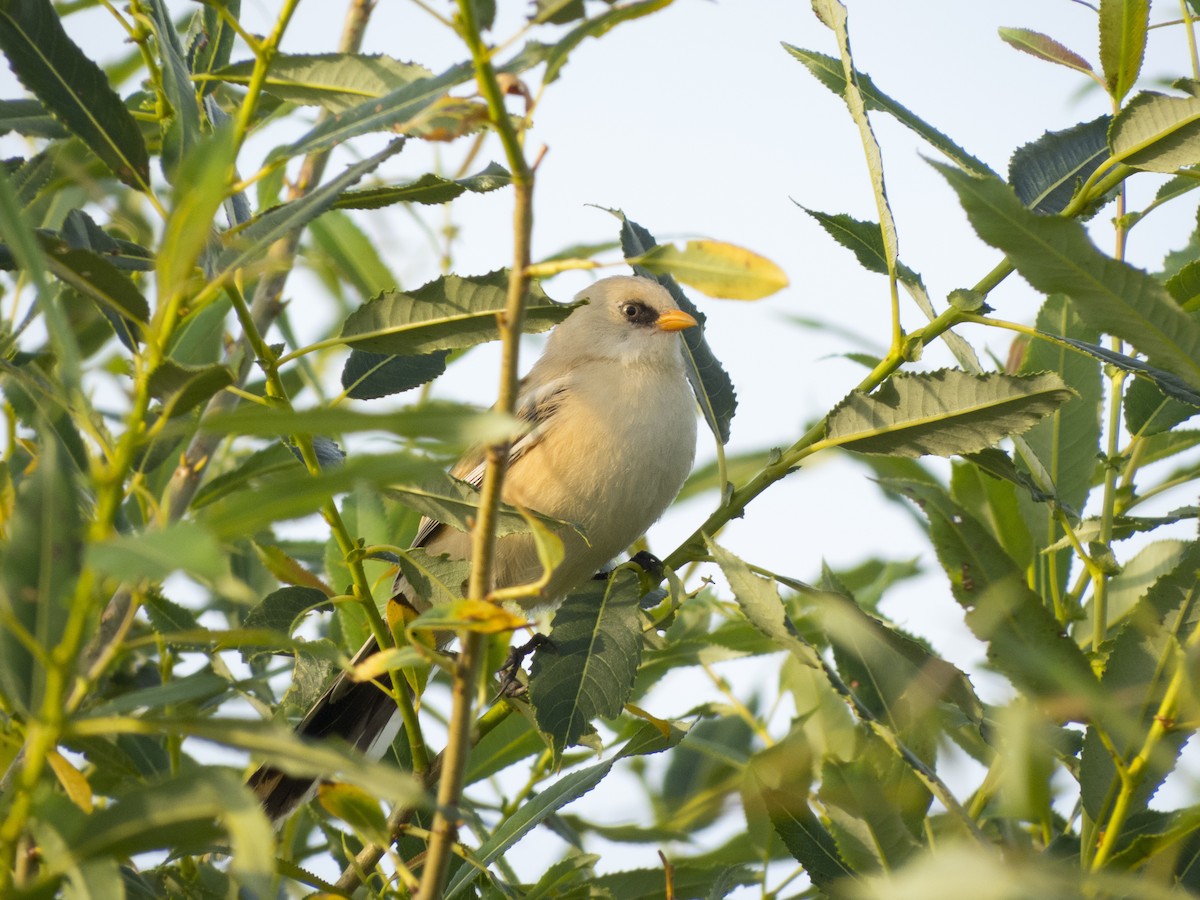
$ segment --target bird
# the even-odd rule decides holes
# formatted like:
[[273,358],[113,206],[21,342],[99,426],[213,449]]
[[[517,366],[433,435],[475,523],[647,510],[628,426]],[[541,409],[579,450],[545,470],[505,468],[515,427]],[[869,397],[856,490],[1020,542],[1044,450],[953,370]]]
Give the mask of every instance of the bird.
[[[511,448],[501,499],[506,503],[579,526],[557,528],[565,553],[547,579],[530,533],[507,534],[497,539],[493,567],[494,587],[501,588],[544,582],[539,592],[519,602],[523,607],[551,607],[574,587],[595,575],[645,533],[675,499],[691,470],[696,449],[696,402],[687,376],[681,331],[698,324],[657,280],[623,275],[602,278],[575,295],[583,303],[551,331],[542,354],[519,384],[515,413],[527,427]],[[336,735],[373,758],[380,758],[401,728],[394,700],[376,683],[352,680],[345,672],[339,674],[296,727],[297,734],[314,740]],[[267,763],[247,780],[271,820],[282,820],[311,795],[317,779],[289,775]],[[426,517],[422,519],[412,545],[433,554],[470,559],[471,535]],[[466,455],[451,473],[478,486],[484,469],[482,449]],[[423,612],[429,605],[400,574],[393,585],[393,600]],[[352,659],[357,664],[379,650],[372,636]]]

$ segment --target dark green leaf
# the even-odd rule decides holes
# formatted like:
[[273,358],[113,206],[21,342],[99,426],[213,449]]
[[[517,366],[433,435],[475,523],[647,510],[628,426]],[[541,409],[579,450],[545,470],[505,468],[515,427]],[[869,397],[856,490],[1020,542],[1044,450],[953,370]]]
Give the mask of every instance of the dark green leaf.
[[[210,74],[228,64],[237,32],[219,12],[216,6],[207,4],[194,18],[194,26],[198,32],[189,53],[189,68],[193,74],[201,76]],[[225,7],[233,19],[237,21],[241,11],[241,0],[221,0],[221,5]],[[207,95],[217,86],[217,81],[201,80],[199,86],[201,96]]]
[[152,396],[162,402],[162,415],[169,418],[185,414],[235,382],[234,375],[228,367],[221,365],[198,367],[183,366],[166,359],[149,376],[148,387]]
[[1111,117],[1104,116],[1057,132],[1047,132],[1036,140],[1017,149],[1012,156],[1009,169],[1009,181],[1022,203],[1035,212],[1048,215],[1060,213],[1067,207],[1075,192],[1108,156],[1108,133]]
[[1199,406],[1166,396],[1152,381],[1136,379],[1127,389],[1123,398],[1123,406],[1125,426],[1131,435],[1146,437],[1170,431],[1177,425],[1200,413]]
[[861,874],[876,871],[891,871],[917,853],[919,845],[901,818],[895,796],[890,794],[869,760],[861,757],[851,761],[843,761],[830,757],[824,761],[818,795],[830,820],[833,832],[842,856]]
[[39,709],[45,675],[29,647],[17,637],[16,627],[32,638],[46,655],[57,646],[71,609],[83,551],[83,523],[76,496],[81,493],[64,450],[44,426],[39,430],[42,440],[36,473],[22,479],[16,491],[14,514],[7,541],[0,543],[0,654],[0,688],[12,704],[25,709]]
[[[408,356],[469,347],[499,337],[497,317],[506,307],[508,273],[502,270],[477,277],[444,276],[410,292],[388,291],[353,312],[343,324],[340,337],[347,344],[373,352]],[[542,331],[565,319],[574,307],[555,303],[535,283],[531,283],[525,311],[526,332]]]
[[1047,294],[1064,293],[1076,302],[1075,311],[1093,329],[1123,338],[1147,357],[1150,364],[1178,376],[1184,382],[1200,391],[1200,327],[1182,311],[1162,286],[1145,272],[1105,255],[1093,245],[1080,223],[1056,217],[1043,217],[1026,209],[1009,188],[997,179],[981,179],[935,163],[957,193],[975,229],[985,241],[1005,252],[1019,272],[1037,289]]
[[[988,166],[962,149],[945,135],[918,117],[878,89],[867,74],[855,71],[854,78],[868,110],[876,110],[888,113],[958,165],[970,171],[983,175],[995,175]],[[800,48],[784,43],[784,49],[808,68],[818,80],[839,97],[844,96],[846,88],[845,76],[841,61],[834,57]]]
[[243,620],[242,627],[246,629],[269,629],[285,635],[291,635],[302,617],[315,610],[329,607],[329,598],[321,591],[314,588],[290,585],[278,589],[268,595],[256,606],[250,609]]
[[[1148,731],[1162,714],[1173,719],[1180,707],[1161,708],[1173,677],[1189,677],[1180,668],[1189,665],[1184,649],[1200,621],[1200,543],[1189,543],[1175,568],[1156,580],[1126,619],[1109,654],[1101,685],[1106,705],[1098,721],[1127,766],[1142,749]],[[1084,746],[1080,774],[1081,794],[1084,807],[1093,821],[1106,821],[1119,786],[1112,756],[1091,725]],[[1168,729],[1162,734],[1145,763],[1144,775],[1134,787],[1131,803],[1134,810],[1142,810],[1171,770],[1190,733],[1189,729]]]
[[[180,40],[166,8],[166,0],[148,0],[151,22],[162,64],[160,68],[163,92],[169,102],[170,117],[164,122],[164,134],[162,148],[163,173],[175,184],[177,176],[187,175],[179,169],[181,161],[191,154],[201,138],[201,116],[195,88]],[[190,189],[197,187],[181,178],[177,183]]]
[[489,777],[513,764],[545,750],[545,742],[529,719],[522,715],[510,715],[499,725],[486,734],[472,750],[464,780],[465,784],[470,785]]
[[394,187],[385,187],[346,192],[332,205],[336,209],[375,209],[405,202],[431,205],[449,202],[466,192],[485,193],[507,186],[511,183],[511,175],[501,166],[493,161],[483,170],[471,176],[452,180],[430,173],[408,184]]
[[529,692],[539,728],[550,736],[556,756],[575,743],[596,716],[611,718],[619,715],[629,695],[641,656],[640,576],[633,568],[621,567],[605,580],[586,582],[568,595],[552,619],[549,642],[536,650],[531,667]]
[[[819,224],[837,242],[853,252],[860,264],[869,271],[887,275],[888,269],[882,234],[878,223],[858,220],[844,214],[834,214],[817,211],[797,204]],[[901,280],[919,282],[921,277],[898,261],[897,274]]]
[[[1024,434],[1024,438],[1051,477],[1059,500],[1071,509],[1082,511],[1091,486],[1090,471],[1099,452],[1101,403],[1103,394],[1100,367],[1096,362],[1048,341],[1036,341],[1030,343],[1019,369],[1020,373],[1054,372],[1077,393],[1049,416]],[[1085,342],[1096,342],[1099,334],[1080,319],[1074,306],[1064,296],[1056,295],[1047,299],[1038,314],[1036,324],[1039,331]],[[1038,542],[1044,545],[1049,535],[1042,535]]]
[[1171,373],[1145,363],[1140,360],[1096,344],[1092,344],[1070,338],[1062,338],[1064,342],[1107,363],[1143,377],[1151,382],[1163,393],[1194,407],[1200,406],[1200,390]]
[[[705,900],[714,896],[727,897],[736,887],[760,884],[761,875],[750,868],[715,865],[699,865],[685,859],[671,862],[671,881],[673,896],[679,900]],[[625,900],[658,900],[666,895],[666,875],[662,868],[646,868],[598,875],[589,882],[590,887],[609,893],[600,895]]]
[[135,284],[102,256],[90,250],[76,249],[63,242],[39,235],[47,267],[57,278],[100,304],[117,315],[143,324],[149,321],[149,305]]
[[465,81],[472,76],[473,70],[469,64],[457,64],[438,76],[418,79],[391,90],[387,94],[353,105],[337,116],[329,117],[293,143],[277,151],[279,157],[292,157],[327,149],[365,132],[386,130],[408,132],[418,128],[433,106],[445,97],[449,89]]
[[941,370],[931,373],[898,373],[872,394],[851,393],[828,414],[826,441],[855,452],[913,457],[929,454],[943,456],[977,453],[1008,435],[1022,433],[1075,394],[1054,373],[1025,377],[993,373],[974,375],[958,370]]
[[339,175],[304,197],[269,210],[234,235],[218,259],[210,280],[218,280],[258,259],[275,240],[301,228],[328,208],[339,194],[400,150],[403,145],[403,138],[389,143],[383,150],[348,167]]
[[1083,705],[1097,696],[1097,686],[1090,665],[1078,647],[1064,634],[1039,597],[1027,587],[1024,570],[1017,566],[988,531],[938,487],[910,482],[899,482],[889,485],[913,499],[929,519],[930,535],[939,559],[950,580],[953,596],[966,611],[966,623],[980,640],[988,644],[988,658],[997,669],[1022,688],[1039,697],[1073,696]]
[[348,214],[333,209],[310,222],[309,232],[316,246],[310,253],[310,258],[318,257],[317,249],[326,256],[335,275],[354,287],[362,300],[369,300],[383,291],[396,289],[398,280],[381,257],[375,243]]
[[[705,317],[686,296],[671,276],[658,276],[634,266],[635,273],[659,282],[671,295],[680,308],[695,318],[701,327],[685,329],[682,334],[689,364],[688,377],[701,408],[702,414],[713,433],[723,444],[729,441],[731,423],[737,407],[737,400],[732,381],[709,346],[704,335]],[[622,223],[620,236],[623,255],[628,258],[637,256],[657,246],[655,239],[645,228],[626,218],[623,212],[611,211]]]
[[589,37],[598,38],[605,34],[620,23],[651,14],[669,5],[673,0],[641,0],[611,8],[573,28],[568,34],[546,50],[546,67],[542,82],[547,85],[557,80],[570,55],[582,41]]
[[69,38],[49,0],[7,0],[0,8],[0,44],[15,74],[57,119],[88,145],[119,179],[135,189],[144,190],[149,183],[149,158],[140,130],[125,105],[109,85],[103,71]]
[[747,769],[744,807],[752,828],[754,815],[761,809],[792,856],[802,865],[816,887],[826,892],[838,881],[856,874],[843,859],[832,836],[811,809],[808,797],[813,778],[812,750],[794,733],[786,741],[758,753],[751,760]]
[[360,400],[370,400],[407,391],[426,383],[441,375],[445,370],[449,350],[441,350],[419,355],[401,356],[383,354],[353,349],[342,371],[341,382],[348,397]]
[[48,112],[40,101],[32,99],[20,99],[18,100],[0,100],[0,135],[15,132],[22,135],[46,139],[55,139],[68,137],[70,133],[55,119]]

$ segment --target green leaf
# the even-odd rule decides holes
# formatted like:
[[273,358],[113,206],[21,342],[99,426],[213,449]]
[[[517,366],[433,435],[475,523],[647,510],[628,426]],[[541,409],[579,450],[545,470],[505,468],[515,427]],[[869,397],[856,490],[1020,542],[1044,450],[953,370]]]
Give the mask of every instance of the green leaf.
[[353,833],[364,840],[384,845],[389,843],[386,817],[377,799],[364,789],[351,785],[325,783],[318,787],[317,800],[325,810],[348,825]]
[[274,839],[271,826],[252,794],[231,773],[208,768],[188,772],[186,777],[137,787],[119,796],[116,802],[90,816],[82,833],[70,843],[74,859],[124,858],[163,848],[182,853],[205,853],[216,835],[228,836],[232,871],[252,892],[269,892],[274,866]]
[[1088,61],[1046,35],[1029,29],[1001,27],[998,31],[1001,39],[1014,48],[1043,60],[1068,67],[1085,74],[1093,74],[1093,69]]
[[[732,382],[706,341],[704,334],[706,318],[686,296],[671,276],[657,276],[645,269],[635,266],[634,273],[655,280],[669,292],[679,308],[696,318],[701,327],[685,329],[682,334],[688,364],[688,377],[698,401],[706,423],[722,444],[728,443],[730,435],[730,426],[737,407],[736,393]],[[627,258],[637,257],[657,246],[655,239],[646,229],[626,217],[623,212],[610,210],[622,223],[620,235],[622,253]]]
[[806,598],[814,609],[818,625],[829,640],[842,675],[856,685],[856,695],[878,719],[899,733],[911,730],[928,711],[940,701],[952,702],[973,723],[982,723],[984,709],[968,678],[961,670],[937,656],[919,642],[863,611],[853,599],[843,594],[832,573],[826,570],[824,589]]
[[[189,173],[180,168],[180,162],[192,155],[201,139],[201,116],[195,88],[179,37],[170,19],[165,0],[149,0],[150,13],[149,20],[154,33],[162,63],[160,70],[163,91],[169,103],[169,117],[164,124],[162,151],[163,171],[170,182],[186,187],[186,193],[194,193],[199,187],[186,180]],[[224,199],[222,192],[218,199]]]
[[56,139],[68,137],[71,133],[52,117],[40,101],[33,99],[20,99],[16,100],[0,100],[0,135],[15,132],[24,136],[48,139]]
[[52,114],[85,143],[112,171],[121,181],[138,190],[145,190],[149,182],[149,158],[140,130],[119,96],[111,89],[103,72],[67,35],[49,0],[6,0],[0,7],[0,46],[21,83],[36,96]]
[[531,666],[529,693],[539,729],[549,735],[557,758],[581,736],[595,717],[614,718],[619,715],[630,693],[641,655],[640,576],[633,567],[620,567],[604,580],[590,581],[570,592],[553,616],[549,643],[536,650]]
[[602,13],[587,20],[573,29],[555,44],[547,48],[545,54],[546,67],[543,77],[543,84],[548,85],[557,80],[571,53],[588,37],[599,38],[619,24],[651,14],[670,5],[673,0],[641,0],[610,8]]
[[659,245],[625,262],[655,274],[669,275],[709,296],[743,300],[756,300],[772,295],[788,285],[787,277],[781,269],[769,260],[743,248],[721,242],[705,240],[691,240],[682,251],[671,245]]
[[382,354],[352,348],[341,375],[341,383],[348,397],[360,400],[371,400],[404,392],[427,383],[445,372],[450,350],[440,350],[425,354],[405,356]]
[[[748,867],[698,864],[685,859],[671,862],[671,885],[675,900],[708,900],[730,896],[736,887],[760,884],[761,874]],[[662,868],[645,868],[597,875],[589,881],[589,888],[608,892],[597,896],[617,898],[621,900],[659,900],[666,895],[666,874]],[[590,898],[597,895],[590,893],[582,896]]]
[[[196,39],[190,50],[191,71],[194,75],[202,76],[208,75],[228,64],[236,36],[236,31],[229,21],[220,15],[217,5],[206,4],[193,20]],[[241,0],[220,0],[220,5],[227,9],[232,19],[236,21],[241,14]],[[215,80],[200,80],[199,89],[202,97],[207,95],[218,85]]]
[[431,605],[456,603],[468,594],[465,588],[470,574],[470,561],[444,555],[434,556],[420,548],[412,548],[399,554],[398,563],[400,571],[417,596]]
[[1200,163],[1200,98],[1191,95],[1176,97],[1148,91],[1137,94],[1117,115],[1109,132],[1113,158],[1132,167],[1154,172],[1173,173],[1179,168]]
[[[869,271],[885,275],[889,273],[881,230],[877,222],[857,220],[848,215],[825,213],[797,204],[820,225],[837,242],[851,251],[862,266]],[[919,282],[921,277],[897,260],[897,273],[900,280]]]
[[754,827],[754,817],[761,810],[792,856],[803,865],[814,886],[826,892],[840,880],[854,877],[856,873],[843,859],[832,836],[811,809],[808,798],[813,778],[812,749],[794,732],[783,742],[756,754],[747,766],[743,805],[750,825]]
[[892,482],[887,485],[911,498],[928,518],[931,538],[941,564],[950,579],[953,596],[966,611],[965,621],[975,635],[988,645],[988,658],[993,666],[1021,688],[1038,697],[1072,696],[1082,704],[1096,698],[1097,686],[1090,665],[1078,647],[1063,632],[1037,595],[1026,586],[1025,574],[981,524],[937,487],[913,482]]
[[399,282],[379,254],[374,242],[348,214],[332,209],[309,223],[309,232],[317,247],[328,258],[335,273],[355,289],[363,300],[368,300],[383,291],[395,289]]
[[36,709],[41,701],[45,675],[34,652],[18,635],[28,636],[47,655],[58,644],[75,596],[75,587],[82,560],[84,526],[77,499],[82,495],[65,450],[43,425],[39,430],[42,440],[36,470],[17,485],[13,520],[7,524],[8,536],[0,545],[0,684],[6,699],[18,708]]
[[[868,111],[875,110],[887,113],[958,165],[969,171],[982,175],[995,175],[987,165],[965,151],[944,134],[931,126],[881,91],[866,74],[855,70],[854,79]],[[803,49],[784,43],[784,49],[808,68],[818,80],[839,97],[844,96],[846,88],[844,69],[840,60],[831,56]]]
[[235,146],[232,130],[224,129],[202,140],[198,140],[176,163],[178,184],[187,188],[175,191],[173,205],[168,215],[156,261],[156,278],[160,302],[170,302],[186,290],[197,272],[197,263],[202,253],[214,239],[213,225],[215,216],[227,194],[230,179],[233,174]]
[[192,509],[199,509],[223,496],[245,489],[258,489],[254,479],[276,472],[292,470],[299,470],[302,464],[285,445],[276,443],[247,457],[233,469],[213,477],[199,489],[191,505]]
[[495,728],[488,732],[471,751],[463,784],[470,785],[488,778],[511,765],[546,749],[546,743],[528,718],[522,715],[510,715]]
[[1009,188],[997,179],[979,179],[956,170],[935,164],[958,194],[971,223],[982,239],[1005,252],[1018,271],[1038,290],[1046,294],[1062,293],[1074,300],[1076,313],[1092,328],[1127,340],[1155,366],[1175,375],[1194,388],[1200,389],[1200,326],[1184,313],[1161,285],[1149,275],[1121,261],[1105,256],[1092,244],[1081,224],[1057,217],[1043,217],[1026,210]]
[[158,582],[174,571],[185,571],[210,581],[217,580],[228,571],[225,554],[211,531],[193,522],[178,522],[156,531],[148,531],[139,535],[124,535],[91,545],[87,552],[88,564],[105,573],[122,580],[147,579]]
[[430,108],[446,97],[449,89],[467,80],[473,73],[472,67],[466,63],[455,65],[439,76],[418,79],[402,85],[377,98],[371,98],[347,108],[339,115],[329,117],[293,143],[272,154],[279,157],[293,157],[324,150],[342,143],[351,138],[372,131],[389,131],[410,132],[417,128],[428,115]]
[[260,257],[275,240],[300,229],[327,209],[339,194],[400,150],[404,139],[397,139],[375,154],[347,167],[342,173],[302,198],[271,209],[234,234],[228,239],[226,248],[217,259],[210,281],[219,281]]
[[[1080,778],[1082,804],[1094,822],[1105,821],[1120,785],[1110,752],[1097,735],[1096,728],[1102,726],[1126,765],[1141,751],[1148,731],[1161,714],[1172,720],[1179,709],[1177,695],[1174,708],[1161,708],[1173,678],[1187,676],[1191,662],[1184,651],[1200,619],[1200,543],[1189,543],[1175,567],[1157,579],[1130,613],[1115,640],[1100,683],[1107,706],[1088,732],[1081,761]],[[1130,809],[1142,810],[1171,770],[1191,730],[1167,728],[1145,761],[1144,777],[1133,786]]]
[[1149,0],[1100,0],[1099,18],[1100,32],[1100,60],[1107,88],[1115,103],[1120,103],[1136,81],[1142,65],[1149,20]]
[[[1090,470],[1100,451],[1100,420],[1103,389],[1100,367],[1096,362],[1048,341],[1033,340],[1029,345],[1019,370],[1022,376],[1044,371],[1056,373],[1077,394],[1024,434],[1024,441],[1033,450],[1052,479],[1059,500],[1073,510],[1083,510],[1091,485]],[[1063,296],[1055,295],[1047,299],[1038,313],[1036,325],[1039,331],[1086,342],[1096,342],[1099,334],[1080,319],[1076,307]],[[1044,546],[1047,540],[1039,539]]]
[[[388,291],[353,312],[344,323],[339,337],[343,342],[369,351],[397,355],[415,355],[450,349],[460,349],[499,338],[497,318],[505,309],[508,279],[507,271],[502,270],[476,277],[444,276],[410,292]],[[544,331],[566,318],[574,307],[553,302],[535,282],[529,288],[525,317],[526,331]]]
[[1168,432],[1177,425],[1200,413],[1200,407],[1167,396],[1153,382],[1137,379],[1127,389],[1122,400],[1125,426],[1132,436],[1145,437]]
[[182,366],[170,360],[165,360],[149,375],[148,386],[151,395],[162,402],[162,415],[169,418],[183,415],[234,383],[234,375],[228,367],[221,365],[197,367]]
[[[416,82],[431,79],[432,73],[423,66],[403,62],[383,54],[332,53],[312,55],[279,54],[273,57],[263,85],[264,90],[288,102],[304,105],[317,105],[335,114],[341,114],[369,100],[377,100]],[[214,74],[218,78],[231,84],[248,85],[255,68],[255,60],[246,60],[227,66]]]
[[492,162],[483,170],[465,178],[450,180],[429,172],[411,183],[394,187],[385,187],[345,192],[334,204],[334,209],[377,209],[400,203],[415,203],[430,205],[446,203],[460,196],[465,192],[486,193],[510,185],[511,174],[497,163]]
[[1111,117],[1103,116],[1058,132],[1047,132],[1034,141],[1017,149],[1010,160],[1009,182],[1024,205],[1038,213],[1048,215],[1058,214],[1067,207],[1079,186],[1085,182],[1109,156],[1108,135]]
[[929,454],[943,456],[967,454],[986,449],[1008,435],[1022,433],[1075,394],[1054,374],[1024,377],[993,373],[974,375],[957,370],[941,370],[929,373],[899,373],[870,395],[854,391],[830,411],[825,437],[829,443],[855,452],[914,457]]
[[210,500],[195,518],[209,527],[223,540],[254,535],[259,529],[287,519],[298,518],[312,513],[334,495],[345,492],[360,483],[380,487],[430,476],[436,468],[429,462],[407,454],[353,457],[340,466],[324,468],[314,476],[301,466],[272,469],[256,477],[256,491],[236,490],[222,493],[219,498]]
[[134,283],[102,256],[90,250],[72,248],[64,242],[38,235],[47,269],[61,281],[94,300],[119,317],[123,317],[145,324],[149,319],[149,304]]
[[495,410],[482,410],[450,402],[431,402],[418,407],[410,407],[386,413],[365,412],[340,406],[297,410],[261,407],[256,404],[247,404],[233,410],[209,415],[201,423],[202,430],[236,435],[283,436],[302,434],[324,435],[374,431],[414,438],[430,438],[451,444],[451,449],[459,451],[473,445],[513,439],[523,430],[524,425],[514,417]]
[[[677,745],[685,733],[673,727],[670,736],[665,738],[655,725],[646,724],[627,744],[619,754],[603,762],[565,775],[522,804],[515,813],[505,818],[473,855],[473,861],[483,866],[489,865],[525,836],[532,829],[564,806],[595,788],[607,775],[617,761],[623,758],[661,752]],[[480,874],[480,869],[470,863],[465,863],[451,876],[444,897],[448,900],[463,894]]]
[[788,616],[786,608],[774,582],[752,572],[745,562],[710,540],[706,540],[709,551],[725,575],[741,610],[749,621],[781,649],[786,649],[801,662],[809,666],[820,667],[819,659],[813,647],[804,641]]
[[[1017,564],[1026,568],[1034,562],[1034,544],[1030,529],[1022,518],[1016,485],[1023,474],[1027,481],[1030,477],[1019,471],[1004,452],[994,448],[952,464],[950,488],[952,498],[966,509],[991,532]],[[988,460],[997,458],[1005,460],[1017,477],[1011,480],[989,476],[989,470],[975,461],[981,458]],[[1045,506],[1034,506],[1045,514],[1050,513]],[[1032,500],[1031,494],[1021,498]]]
[[1200,406],[1200,392],[1182,379],[1171,373],[1164,371],[1135,358],[1099,345],[1076,340],[1072,338],[1061,338],[1062,341],[1108,364],[1140,376],[1150,382],[1162,393],[1194,407]]
[[329,608],[329,599],[324,592],[314,588],[292,585],[288,585],[271,592],[259,604],[248,611],[242,622],[242,627],[246,629],[268,629],[290,636],[298,625],[301,618],[316,609]]
[[877,870],[891,871],[913,857],[920,847],[901,817],[896,797],[891,795],[869,759],[860,757],[849,762],[827,757],[822,767],[821,784],[818,795],[830,820],[834,836],[843,857],[861,874]]

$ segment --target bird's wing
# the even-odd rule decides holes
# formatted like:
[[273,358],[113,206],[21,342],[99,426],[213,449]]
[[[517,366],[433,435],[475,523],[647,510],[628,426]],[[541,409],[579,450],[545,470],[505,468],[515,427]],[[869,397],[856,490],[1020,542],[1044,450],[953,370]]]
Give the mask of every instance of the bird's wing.
[[[533,388],[523,384],[515,413],[516,418],[531,425],[509,449],[509,464],[510,468],[518,462],[523,455],[540,442],[547,426],[560,406],[569,389],[570,375],[564,375]],[[477,488],[481,487],[486,461],[482,449],[477,449],[463,457],[452,470],[451,474]],[[444,525],[434,519],[423,516],[411,547],[422,547]]]

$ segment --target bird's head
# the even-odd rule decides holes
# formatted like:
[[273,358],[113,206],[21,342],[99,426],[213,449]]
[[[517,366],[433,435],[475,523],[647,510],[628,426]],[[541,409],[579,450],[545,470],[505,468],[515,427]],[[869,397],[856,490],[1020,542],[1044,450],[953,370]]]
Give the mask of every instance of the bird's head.
[[666,289],[653,280],[636,276],[614,276],[600,280],[577,294],[575,299],[587,303],[574,311],[552,334],[547,351],[568,354],[574,358],[605,358],[624,363],[661,361],[672,365],[681,355],[675,333],[698,324],[695,318],[680,309]]

